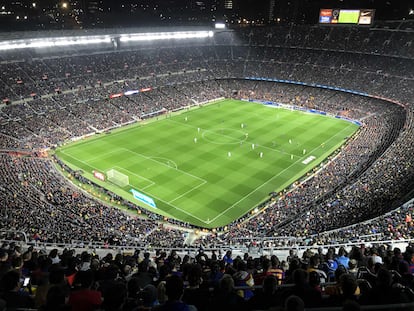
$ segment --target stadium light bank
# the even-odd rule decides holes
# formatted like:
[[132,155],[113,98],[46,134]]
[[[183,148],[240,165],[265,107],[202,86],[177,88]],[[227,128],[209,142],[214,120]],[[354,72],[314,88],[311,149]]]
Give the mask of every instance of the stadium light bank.
[[165,32],[143,33],[120,34],[87,36],[77,36],[59,37],[36,39],[23,39],[9,40],[0,42],[0,51],[17,49],[40,48],[48,48],[81,45],[106,44],[113,44],[119,40],[120,42],[141,41],[151,41],[158,40],[179,39],[206,38],[215,36],[213,31],[180,31],[178,32]]
[[120,42],[139,41],[152,41],[156,40],[177,39],[185,39],[200,38],[204,38],[213,37],[214,33],[213,31],[186,31],[184,32],[165,32],[151,33],[129,34],[124,34],[120,36]]
[[107,35],[105,36],[90,36],[68,37],[45,38],[39,39],[28,39],[12,40],[0,42],[0,50],[22,49],[31,48],[46,48],[61,47],[75,45],[102,44],[100,43],[111,43],[111,37]]

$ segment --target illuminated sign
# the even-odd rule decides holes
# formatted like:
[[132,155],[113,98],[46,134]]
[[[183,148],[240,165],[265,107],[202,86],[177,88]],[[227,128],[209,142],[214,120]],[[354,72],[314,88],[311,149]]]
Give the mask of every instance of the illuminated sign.
[[361,10],[360,13],[359,18],[359,22],[357,22],[361,25],[370,25],[373,23],[374,11],[372,10]]
[[94,170],[93,173],[94,177],[102,181],[105,181],[105,177],[104,173],[97,171]]
[[356,25],[370,25],[373,23],[375,10],[371,9],[321,9],[319,16],[319,24],[327,24]]
[[319,22],[322,23],[331,23],[332,19],[332,9],[321,9],[320,11]]
[[155,208],[156,208],[156,205],[153,199],[138,191],[134,189],[131,189],[130,191],[135,199],[136,199]]

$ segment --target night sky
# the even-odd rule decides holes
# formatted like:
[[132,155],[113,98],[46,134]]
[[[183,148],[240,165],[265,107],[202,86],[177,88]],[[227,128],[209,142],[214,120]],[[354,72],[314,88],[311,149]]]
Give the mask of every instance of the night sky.
[[[272,0],[19,0],[0,0],[0,31],[44,29],[71,29],[136,26],[212,25],[216,21],[226,21],[230,24],[235,25],[241,20],[254,21],[254,25],[275,23],[286,24],[317,24],[319,11],[322,8],[343,8],[376,9],[375,20],[391,20],[414,19],[414,0],[274,0],[274,8],[270,10]],[[233,5],[232,9],[225,8],[225,2],[232,1]]]

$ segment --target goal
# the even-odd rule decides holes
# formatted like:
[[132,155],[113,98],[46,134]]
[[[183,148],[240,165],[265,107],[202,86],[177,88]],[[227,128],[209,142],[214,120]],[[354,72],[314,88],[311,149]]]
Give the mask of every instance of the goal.
[[125,186],[129,185],[129,179],[128,175],[126,175],[114,169],[112,169],[107,171],[107,180],[121,187],[125,187]]

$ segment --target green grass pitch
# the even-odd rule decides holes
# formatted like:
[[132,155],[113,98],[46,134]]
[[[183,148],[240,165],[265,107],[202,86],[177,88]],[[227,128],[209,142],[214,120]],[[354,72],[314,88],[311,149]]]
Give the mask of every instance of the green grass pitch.
[[[156,120],[149,121],[66,145],[56,150],[56,155],[74,169],[81,169],[86,177],[120,195],[128,200],[166,217],[170,217],[206,228],[214,228],[223,226],[251,211],[268,197],[269,193],[274,191],[279,192],[307,173],[343,144],[358,129],[357,125],[334,118],[296,111],[272,107],[256,103],[234,100],[225,100],[217,103],[189,110],[173,116],[161,116]],[[102,182],[93,177],[92,171],[96,170],[104,173],[111,169],[115,169],[129,176],[129,186],[121,188],[107,181]],[[154,200],[156,208],[147,205],[135,198],[129,190],[134,189]]]

